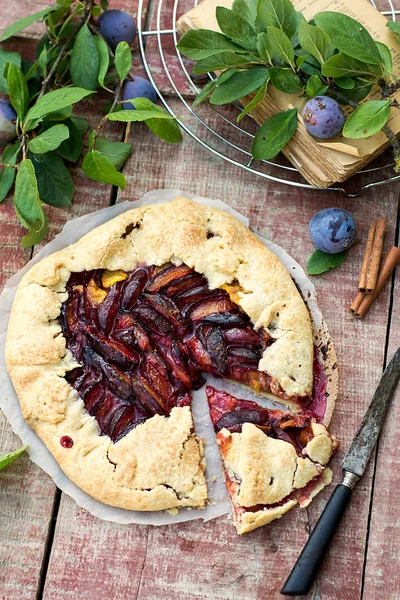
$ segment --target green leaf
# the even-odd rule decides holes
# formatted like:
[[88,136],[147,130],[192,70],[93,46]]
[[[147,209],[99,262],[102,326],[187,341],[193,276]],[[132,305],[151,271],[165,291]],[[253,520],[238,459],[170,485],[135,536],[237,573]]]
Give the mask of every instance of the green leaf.
[[280,29],[290,38],[295,34],[297,27],[297,14],[290,0],[259,0],[257,7],[257,20],[265,29],[270,26],[272,26]]
[[128,74],[132,66],[132,54],[129,46],[127,42],[121,41],[117,46],[115,53],[115,67],[121,83],[122,83]]
[[354,139],[367,138],[378,132],[386,123],[390,114],[390,100],[374,100],[365,103],[355,110],[350,116],[346,122],[343,129],[343,136],[345,137]]
[[229,40],[226,36],[221,33],[204,29],[191,29],[186,32],[179,41],[177,45],[178,50],[185,56],[193,60],[199,60],[223,52],[243,52],[243,49]]
[[231,41],[248,50],[253,51],[257,50],[256,42],[257,36],[253,27],[247,22],[245,18],[241,16],[229,9],[221,6],[217,6],[216,11],[216,16],[218,24],[221,30]]
[[387,21],[386,25],[394,34],[398,42],[400,42],[400,23],[395,21]]
[[[16,169],[11,167],[4,166],[0,174],[0,203],[4,200],[8,194],[14,182],[16,174]],[[3,164],[16,165],[17,159],[21,150],[21,146],[19,141],[14,144],[15,145],[10,145],[5,148],[2,155],[1,160]]]
[[70,61],[70,69],[72,81],[76,87],[83,88],[94,91],[96,90],[100,61],[96,43],[93,36],[90,32],[86,23],[80,30],[75,39]]
[[306,86],[306,93],[309,98],[312,98],[319,95],[323,95],[329,90],[328,86],[325,86],[319,77],[313,74],[308,80]]
[[47,74],[47,51],[45,47],[44,47],[41,52],[38,59],[38,65],[42,74],[43,77],[45,78]]
[[268,33],[262,32],[258,34],[257,41],[257,49],[258,53],[262,59],[267,63],[272,64],[272,61],[270,53],[270,47],[267,34]]
[[262,62],[255,56],[244,54],[240,54],[232,52],[221,52],[219,53],[200,60],[193,66],[193,74],[201,74],[234,67],[244,67],[253,64],[259,64]]
[[[143,110],[137,109],[135,110],[124,110],[116,113],[112,113],[107,116],[110,121],[133,122],[143,122],[149,119],[175,119],[168,113],[162,114],[152,110]],[[129,102],[133,102],[137,99],[134,99]]]
[[388,71],[390,73],[392,72],[393,64],[392,55],[390,49],[384,44],[376,40],[376,44],[381,57],[381,61],[382,63]]
[[1,48],[0,49],[0,93],[7,94],[7,85],[6,80],[4,76],[4,67],[7,62],[13,63],[19,68],[21,68],[22,60],[21,55],[17,52],[10,52]]
[[215,82],[217,86],[225,82],[226,81],[236,73],[240,72],[243,70],[239,68],[230,68],[220,73],[216,79]]
[[345,259],[347,254],[347,250],[336,254],[327,254],[317,249],[316,249],[310,257],[307,264],[307,273],[310,275],[315,275],[320,274],[342,264]]
[[[45,213],[43,213],[43,220],[40,220],[30,225],[28,229],[28,234],[24,236],[21,241],[21,248],[28,248],[40,243],[45,237],[48,231],[48,220]],[[17,208],[16,210],[17,217],[19,216]]]
[[306,59],[311,55],[306,54],[305,55],[301,55],[296,58],[295,63],[296,61],[296,66],[300,69],[304,62],[308,60]]
[[294,55],[294,50],[290,40],[286,34],[281,30],[275,27],[269,26],[271,27],[267,27],[267,35],[266,42],[268,49],[269,56],[275,55],[282,60],[288,63],[293,69],[295,68]]
[[312,58],[309,54],[305,61],[300,64],[299,70],[303,73],[307,74],[309,76],[315,75],[319,77],[321,77],[322,73],[321,74],[321,69],[316,67],[312,64],[310,63],[309,58]]
[[45,24],[46,24],[51,35],[55,39],[57,39],[57,34],[56,27],[67,13],[69,12],[69,7],[59,7],[56,5],[47,15],[43,20]]
[[62,141],[67,139],[69,136],[69,128],[62,124],[58,124],[53,126],[29,141],[28,146],[30,151],[36,154],[42,154],[49,152],[58,148]]
[[262,84],[253,98],[246,106],[242,112],[238,115],[237,122],[240,122],[244,117],[246,115],[263,100],[266,94],[268,80]]
[[71,116],[70,120],[71,120],[77,129],[82,138],[87,131],[89,126],[89,122],[85,119],[80,117],[72,116]]
[[299,92],[303,89],[303,85],[300,79],[294,72],[289,69],[277,67],[269,68],[269,73],[272,84],[280,91],[285,92],[290,94],[294,94]]
[[152,118],[145,121],[146,124],[153,133],[158,137],[170,143],[177,143],[181,142],[182,138],[182,134],[181,130],[176,121],[172,119],[166,120],[156,119]]
[[70,105],[62,109],[49,113],[44,117],[44,121],[46,122],[51,121],[51,122],[58,121],[63,121],[71,117],[73,110],[72,106]]
[[[43,96],[29,109],[26,119],[26,131],[32,128],[32,121],[41,121],[41,120],[52,113],[65,109],[71,105],[81,100],[92,93],[88,90],[76,87],[71,87],[67,88],[63,88],[52,91]],[[38,124],[33,123],[34,127]]]
[[101,87],[105,88],[104,80],[108,70],[109,66],[110,59],[108,47],[106,43],[103,39],[98,36],[94,36],[94,40],[96,45],[99,58],[98,83]]
[[30,65],[27,71],[25,73],[25,68],[29,62],[25,60],[22,66],[22,70],[24,74],[25,81],[27,82],[33,77],[37,74],[37,72],[39,65],[39,61],[34,62],[30,63]]
[[349,90],[354,89],[355,85],[355,80],[351,78],[347,77],[343,77],[345,78],[336,78],[334,81],[336,85],[342,89]]
[[76,162],[79,158],[82,152],[83,145],[82,138],[82,134],[75,124],[74,120],[71,118],[64,121],[65,126],[68,130],[69,135],[60,145],[57,150],[57,154],[62,157],[72,162]]
[[0,42],[3,42],[26,28],[30,25],[39,20],[47,14],[53,7],[49,7],[33,14],[23,18],[16,21],[9,27],[3,32],[0,38]]
[[371,91],[373,84],[368,80],[361,78],[355,78],[354,81],[355,84],[353,89],[345,91],[346,98],[355,102],[359,102],[369,95]]
[[73,0],[57,0],[57,5],[59,6],[66,7],[70,7],[72,3]]
[[122,142],[113,142],[108,140],[104,138],[98,137],[95,141],[95,150],[99,151],[103,156],[106,156],[116,169],[119,171],[125,163],[132,151],[132,147],[131,144]]
[[258,160],[268,160],[274,158],[282,149],[294,134],[297,128],[297,108],[293,108],[274,115],[267,120],[260,128],[253,141],[252,150],[252,156]]
[[212,93],[216,86],[216,81],[214,80],[210,80],[203,88],[199,93],[195,99],[192,105],[194,107],[198,106],[201,103]]
[[373,65],[379,65],[381,62],[381,56],[374,40],[364,26],[353,18],[339,12],[332,12],[328,11],[319,13],[314,17],[316,24],[327,33],[335,47],[346,55],[363,62]]
[[381,70],[379,66],[371,65],[357,60],[344,54],[338,54],[333,56],[327,61],[326,61],[322,67],[322,74],[327,77],[341,78],[344,77],[352,77],[362,75],[371,75],[377,78],[379,78],[381,74]]
[[24,75],[25,80],[27,83],[29,95],[29,101],[36,99],[38,93],[40,89],[41,81],[41,77],[38,71],[38,62],[27,61],[23,60],[21,69]]
[[35,170],[40,198],[44,203],[54,206],[63,206],[71,204],[74,193],[74,186],[71,176],[62,159],[53,153],[45,154],[32,154],[31,159]]
[[60,29],[58,32],[58,36],[57,36],[59,40],[64,40],[71,36],[74,32],[78,26],[78,22],[72,22],[72,20],[75,16],[74,12],[72,12],[69,17],[65,20]]
[[296,25],[296,29],[295,33],[291,38],[292,44],[294,48],[299,47],[298,33],[301,21],[305,21],[305,17],[304,16],[300,11],[296,11],[296,17],[295,15]]
[[103,11],[109,10],[108,9],[109,4],[108,0],[100,0],[100,5]]
[[38,191],[38,187],[33,164],[30,159],[24,159],[20,163],[16,178],[15,186],[14,203],[15,210],[18,217],[23,226],[28,229],[29,235],[23,237],[22,242],[22,247],[27,247],[36,243],[45,237],[47,230],[46,224],[47,222],[42,207]]
[[308,24],[305,20],[301,21],[299,28],[298,39],[301,47],[314,57],[321,65],[334,55],[335,48],[331,42],[329,37],[326,32],[319,28]]
[[123,190],[125,189],[126,181],[124,176],[119,172],[116,169],[107,157],[102,155],[101,153],[95,150],[91,150],[87,154],[84,159],[82,164],[82,168],[85,174],[90,178],[97,181],[118,186]]
[[10,453],[6,454],[0,454],[0,471],[3,469],[20,456],[21,456],[28,447],[29,446],[24,446]]
[[28,105],[29,95],[28,87],[21,69],[11,62],[6,63],[5,72],[7,84],[8,95],[11,103],[15,110],[20,121],[22,122],[26,113]]
[[210,99],[210,103],[220,105],[230,103],[245,96],[260,87],[269,77],[268,69],[264,67],[257,68],[240,71],[234,74],[226,81],[220,84],[218,84]]
[[156,105],[146,98],[135,98],[133,99],[126,99],[129,101],[135,106],[136,110],[125,110],[115,113],[108,114],[108,119],[112,121],[133,122],[142,122],[148,119],[176,119],[164,109]]
[[232,11],[237,14],[244,18],[253,28],[255,24],[255,14],[253,14],[252,10],[249,4],[246,0],[234,0],[232,7]]

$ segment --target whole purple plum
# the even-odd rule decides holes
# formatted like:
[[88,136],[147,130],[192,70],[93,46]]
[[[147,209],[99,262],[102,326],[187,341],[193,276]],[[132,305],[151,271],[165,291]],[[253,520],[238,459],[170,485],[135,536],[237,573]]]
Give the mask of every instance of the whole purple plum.
[[[138,76],[134,76],[132,80],[126,80],[123,87],[122,96],[123,100],[128,100],[136,98],[148,98],[151,102],[156,103],[157,99],[157,95],[155,90],[152,84],[146,79],[142,77]],[[135,109],[134,105],[130,102],[123,102],[122,107],[126,110],[133,110]]]
[[134,42],[137,32],[137,26],[132,16],[125,12],[117,9],[112,9],[104,12],[98,17],[97,22],[100,34],[102,35],[109,45],[112,51],[114,51],[120,42],[124,41],[130,45]]
[[328,254],[336,254],[347,249],[354,243],[356,235],[356,226],[352,215],[346,210],[339,208],[328,208],[320,211],[313,216],[309,224],[309,229],[312,240],[318,249]]
[[307,102],[303,111],[303,121],[308,132],[314,137],[328,139],[337,136],[342,130],[345,119],[342,109],[336,100],[326,96],[316,96]]
[[0,146],[3,146],[16,137],[16,124],[17,116],[11,104],[8,100],[4,99],[0,99]]

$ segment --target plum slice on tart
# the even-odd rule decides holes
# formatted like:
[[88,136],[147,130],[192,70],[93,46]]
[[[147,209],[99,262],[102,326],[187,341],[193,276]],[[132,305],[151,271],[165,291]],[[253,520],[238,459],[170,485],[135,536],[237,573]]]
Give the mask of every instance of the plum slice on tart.
[[162,267],[140,266],[131,272],[99,270],[72,273],[67,284],[68,298],[62,308],[61,319],[62,331],[69,349],[80,366],[67,373],[66,380],[77,390],[89,413],[97,419],[102,435],[108,435],[115,444],[135,427],[156,414],[168,415],[172,408],[190,405],[190,390],[199,388],[204,382],[202,371],[249,386],[260,393],[273,393],[279,400],[297,405],[303,411],[317,406],[323,417],[320,406],[324,395],[323,370],[315,381],[320,382],[313,397],[289,397],[272,377],[258,368],[265,350],[275,341],[263,328],[256,330],[247,315],[236,302],[238,286],[211,289],[205,277],[184,264],[177,266],[171,264]]
[[339,444],[323,425],[317,422],[311,413],[300,415],[265,408],[253,401],[238,399],[223,391],[207,386],[206,391],[211,416],[222,460],[226,484],[232,507],[233,520],[239,534],[245,533],[279,518],[297,504],[305,508],[320,490],[332,481],[332,471],[326,466]]

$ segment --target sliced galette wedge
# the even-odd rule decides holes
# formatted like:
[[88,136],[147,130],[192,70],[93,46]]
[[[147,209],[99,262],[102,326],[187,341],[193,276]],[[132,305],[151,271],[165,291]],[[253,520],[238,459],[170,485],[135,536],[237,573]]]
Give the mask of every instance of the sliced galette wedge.
[[252,401],[238,399],[225,392],[206,386],[206,394],[221,456],[228,493],[232,506],[233,521],[239,534],[245,533],[279,518],[297,504],[305,508],[320,490],[332,481],[332,471],[326,466],[338,446],[336,439],[329,434],[325,426],[313,421],[310,415],[295,415],[277,410],[269,410]]

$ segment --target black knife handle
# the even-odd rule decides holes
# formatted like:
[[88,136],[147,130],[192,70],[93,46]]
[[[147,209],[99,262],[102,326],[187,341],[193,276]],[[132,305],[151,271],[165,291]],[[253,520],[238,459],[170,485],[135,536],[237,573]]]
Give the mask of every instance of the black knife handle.
[[289,596],[305,595],[309,592],[338,525],[350,498],[352,493],[352,488],[340,483],[336,487],[309,538],[280,593]]

